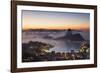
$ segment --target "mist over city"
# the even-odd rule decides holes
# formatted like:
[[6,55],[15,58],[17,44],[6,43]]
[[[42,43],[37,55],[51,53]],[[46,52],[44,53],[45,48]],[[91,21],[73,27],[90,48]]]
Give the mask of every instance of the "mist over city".
[[59,12],[37,11],[31,11],[23,10],[22,13],[22,61],[25,62],[30,62],[47,61],[53,61],[70,60],[82,60],[89,59],[90,57],[90,53],[89,48],[90,50],[90,38],[89,19],[90,15],[87,13],[79,13],[63,12]]

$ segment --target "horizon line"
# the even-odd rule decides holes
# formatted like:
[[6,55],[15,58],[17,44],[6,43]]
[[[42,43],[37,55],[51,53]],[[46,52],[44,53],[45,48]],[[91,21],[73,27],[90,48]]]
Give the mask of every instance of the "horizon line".
[[86,31],[90,29],[89,28],[85,29],[73,29],[69,28],[65,29],[58,29],[46,28],[31,28],[23,29],[22,27],[22,30],[69,30],[67,29],[76,30],[82,30]]

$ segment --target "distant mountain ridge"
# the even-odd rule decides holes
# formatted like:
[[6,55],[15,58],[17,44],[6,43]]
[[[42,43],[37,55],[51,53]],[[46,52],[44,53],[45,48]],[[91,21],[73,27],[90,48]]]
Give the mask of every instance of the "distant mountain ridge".
[[[27,29],[25,30],[21,30],[24,31],[67,31],[69,29]],[[86,31],[84,30],[80,30],[70,29],[73,31]]]

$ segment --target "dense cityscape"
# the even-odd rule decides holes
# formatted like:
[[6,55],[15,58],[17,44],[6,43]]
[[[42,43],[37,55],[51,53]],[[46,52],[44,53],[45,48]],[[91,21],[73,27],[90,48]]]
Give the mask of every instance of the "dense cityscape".
[[[60,53],[62,52],[57,52],[53,51],[49,52],[49,48],[54,47],[52,45],[43,43],[41,42],[34,42],[30,41],[26,46],[26,44],[22,44],[24,45],[23,48],[24,48],[22,61],[25,62],[31,62],[46,61],[54,61],[69,60],[80,60],[85,59],[83,60],[88,59],[89,59],[89,44],[87,42],[83,42],[80,47],[79,50],[80,51],[74,52],[76,51],[72,50],[69,52],[64,52]],[[27,49],[29,50],[26,49],[27,53],[25,52],[25,48],[29,48]]]

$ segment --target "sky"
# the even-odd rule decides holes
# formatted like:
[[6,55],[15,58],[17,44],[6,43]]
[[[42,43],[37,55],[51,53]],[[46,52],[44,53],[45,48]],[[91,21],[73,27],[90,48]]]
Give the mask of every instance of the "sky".
[[63,29],[74,29],[81,30],[81,29],[85,30],[89,29],[90,19],[90,14],[88,13],[78,13],[72,12],[74,13],[70,12],[60,12],[46,11],[42,11],[28,10],[22,10],[22,28],[23,30],[28,29],[60,29],[58,30]]

